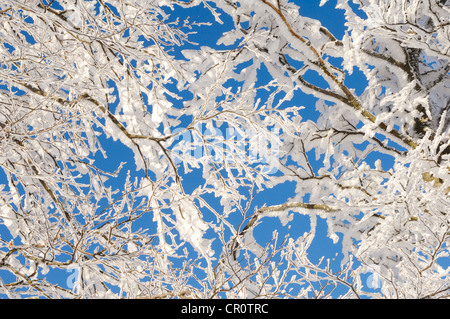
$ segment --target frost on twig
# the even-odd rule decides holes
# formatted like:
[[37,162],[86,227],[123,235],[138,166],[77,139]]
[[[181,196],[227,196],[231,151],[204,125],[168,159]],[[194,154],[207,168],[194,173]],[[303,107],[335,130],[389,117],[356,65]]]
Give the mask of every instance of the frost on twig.
[[[345,34],[340,38],[320,21],[303,15],[303,6],[287,0],[95,1],[39,1],[5,0],[0,6],[0,271],[6,274],[0,281],[0,294],[7,297],[98,298],[449,298],[449,270],[445,262],[449,255],[450,199],[449,41],[448,5],[440,1],[399,1],[377,0],[337,1],[337,8],[345,15]],[[317,242],[338,249],[336,256],[317,255]],[[216,46],[201,42],[204,31],[216,36]],[[52,277],[59,269],[68,273],[64,283]],[[331,2],[321,1],[316,10],[329,10]],[[224,34],[213,34],[217,24],[223,26]],[[361,83],[354,85],[354,73],[360,74]]]

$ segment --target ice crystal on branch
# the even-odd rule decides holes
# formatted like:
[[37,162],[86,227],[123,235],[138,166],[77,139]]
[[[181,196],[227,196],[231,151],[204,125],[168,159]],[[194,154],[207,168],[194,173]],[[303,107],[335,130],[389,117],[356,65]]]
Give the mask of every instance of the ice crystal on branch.
[[[102,0],[16,1],[0,3],[0,183],[0,272],[7,275],[0,282],[0,293],[8,297],[123,298],[213,298],[334,297],[443,298],[449,297],[450,112],[450,6],[444,1],[337,0],[336,10],[345,16],[344,36],[338,37],[321,21],[308,16],[306,1],[269,0],[141,1]],[[317,252],[316,243],[339,248],[335,257]],[[57,269],[68,274],[62,282],[52,277]],[[321,1],[316,10],[329,10],[331,2]],[[220,30],[213,44],[209,44],[214,28]],[[355,72],[365,81],[355,84]]]

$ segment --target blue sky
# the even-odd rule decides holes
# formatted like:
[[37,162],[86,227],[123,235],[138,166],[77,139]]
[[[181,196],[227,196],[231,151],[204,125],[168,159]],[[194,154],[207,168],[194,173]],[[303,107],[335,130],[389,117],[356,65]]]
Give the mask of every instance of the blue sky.
[[[306,1],[295,0],[291,1],[300,6],[300,14],[312,18],[317,19],[334,34],[340,40],[346,32],[344,10],[335,9],[337,0],[330,0],[324,6],[319,7],[320,0]],[[310,261],[317,262],[321,257],[330,258],[335,258],[333,269],[338,270],[343,256],[341,252],[342,247],[340,241],[335,244],[327,235],[327,227],[324,219],[318,218],[318,225],[315,239],[309,251]],[[288,198],[294,196],[294,184],[288,182],[263,192],[260,196],[256,196],[253,205],[260,207],[285,203]],[[204,27],[193,39],[198,42],[200,46],[205,45],[217,48],[224,48],[214,44],[219,37],[230,28],[227,24],[232,21],[227,17],[223,15],[224,25],[219,25],[215,23],[209,27]],[[256,227],[254,233],[255,238],[262,245],[270,240],[274,230],[278,231],[280,239],[288,232],[288,226],[283,226],[278,218],[270,218]],[[296,91],[292,100],[286,104],[304,105],[306,108],[301,116],[305,119],[316,119],[319,113],[314,109],[318,98]],[[294,213],[289,230],[290,235],[295,238],[310,230],[309,217]],[[346,85],[350,88],[354,89],[357,94],[361,94],[367,85],[367,81],[363,73],[355,68],[351,74],[346,74]],[[381,160],[383,169],[389,169],[394,162],[392,157],[373,152],[365,159],[372,167],[377,159]],[[181,16],[201,17],[201,21],[213,21],[212,15],[203,8],[195,8],[191,10],[180,11]],[[368,291],[378,290],[371,283],[372,278],[370,272],[363,278],[363,284]],[[317,159],[311,154],[311,163],[315,163],[314,169],[318,170],[322,165],[321,158]],[[362,17],[366,16],[356,5],[350,4],[355,11]],[[335,59],[336,66],[340,66],[341,61]],[[196,181],[194,177],[192,189]],[[260,76],[265,76],[263,71]],[[336,290],[336,294],[342,291]],[[382,136],[377,136],[382,140]]]
[[[311,1],[293,1],[300,6],[300,14],[320,20],[337,38],[341,38],[345,31],[343,10],[335,10],[336,0],[329,1],[322,7],[318,7],[319,0]],[[108,154],[108,159],[103,158],[100,153],[96,154],[95,159],[99,166],[107,170],[115,170],[120,162],[127,162],[120,176],[119,181],[126,177],[126,170],[135,171],[131,151],[118,142],[111,139],[103,139],[102,143]],[[340,244],[334,244],[326,235],[326,226],[323,220],[319,220],[318,235],[310,251],[310,256],[313,261],[317,261],[322,256],[331,257],[340,252]],[[284,183],[257,196],[253,205],[260,207],[264,205],[272,205],[285,203],[288,199],[294,195],[294,188],[292,183]],[[216,22],[211,26],[204,26],[199,29],[199,33],[191,38],[198,43],[198,47],[207,45],[218,49],[216,42],[222,33],[230,29],[231,18],[223,16],[224,24],[219,26]],[[265,222],[258,226],[254,233],[257,240],[263,243],[269,241],[273,231],[278,230],[281,239],[288,229],[276,217],[269,222]],[[204,22],[214,21],[213,17],[209,11],[201,7],[197,7],[189,10],[176,10],[172,13],[174,18],[179,17],[181,20],[189,16],[194,20]],[[317,118],[317,112],[313,109],[317,99],[298,91],[290,103],[308,106],[303,117]],[[295,213],[289,232],[295,236],[300,235],[309,230],[309,218]],[[359,93],[363,91],[366,81],[361,72],[354,70],[353,74],[347,76],[347,84]],[[202,183],[200,171],[195,171],[183,177],[183,185],[188,193]],[[53,280],[61,282],[62,286],[66,286],[68,278],[73,274],[73,270],[55,270],[48,273],[47,277],[53,276]],[[7,241],[8,235],[0,225],[0,235]],[[4,172],[0,171],[0,184],[6,184]],[[393,165],[390,158],[382,158],[386,166]],[[208,199],[215,205],[219,204],[212,194]],[[0,272],[1,277],[7,282],[6,272]],[[172,53],[178,58],[182,58],[181,53],[176,51]],[[195,49],[194,44],[179,49]],[[320,159],[316,159],[316,170],[321,164]],[[151,215],[143,221],[151,222]],[[238,215],[235,222],[239,222]],[[338,259],[343,256],[338,255]]]
[[[336,0],[329,1],[322,7],[318,7],[319,1],[298,1],[292,1],[300,6],[300,14],[312,18],[317,19],[338,38],[342,38],[346,30],[344,16],[344,11],[335,9]],[[342,257],[340,241],[335,245],[332,240],[327,237],[327,229],[325,221],[319,217],[318,222],[317,236],[312,245],[309,254],[311,260],[317,262],[321,257],[332,258],[337,254],[334,270],[339,268],[339,261]],[[266,190],[256,197],[253,206],[273,205],[285,203],[288,198],[294,196],[294,183],[287,182],[269,190]],[[202,27],[198,35],[191,37],[201,46],[205,45],[220,49],[224,47],[215,45],[216,40],[231,27],[227,26],[231,21],[229,17],[221,16],[225,24],[221,25],[214,23],[209,27]],[[254,235],[262,246],[269,241],[275,229],[279,234],[279,238],[283,238],[288,230],[288,226],[283,226],[278,218],[271,218],[264,221],[255,228]],[[316,119],[318,114],[315,108],[316,98],[296,90],[293,100],[286,104],[304,105],[306,109],[302,115],[305,119]],[[298,214],[294,214],[289,233],[295,238],[310,230],[309,217]],[[365,76],[356,68],[351,75],[347,74],[346,83],[349,87],[354,88],[358,94],[362,93],[367,82]],[[180,11],[180,17],[199,17],[201,21],[213,21],[212,15],[203,8],[195,8],[190,10]],[[392,165],[392,158],[382,157],[384,167]],[[315,164],[316,171],[321,165],[321,159],[310,158]],[[194,176],[192,180],[192,189],[194,189],[197,181]],[[367,161],[375,161],[379,157],[375,157]],[[264,77],[264,69],[259,75]],[[191,181],[189,177],[186,181]]]

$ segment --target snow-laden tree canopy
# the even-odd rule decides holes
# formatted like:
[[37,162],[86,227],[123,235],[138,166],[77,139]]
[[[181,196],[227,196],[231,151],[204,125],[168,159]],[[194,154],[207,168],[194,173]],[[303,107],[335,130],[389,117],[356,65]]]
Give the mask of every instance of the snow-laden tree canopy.
[[[337,0],[336,8],[345,13],[345,35],[339,38],[317,20],[302,15],[302,1],[272,0],[144,0],[134,1],[112,0],[4,0],[0,5],[0,293],[8,298],[37,296],[51,298],[237,298],[327,298],[445,298],[450,296],[449,263],[450,215],[450,2],[439,0]],[[328,238],[340,247],[339,258],[313,258],[309,250],[318,236],[318,221],[326,220]],[[214,45],[194,42],[214,26],[227,28]],[[264,201],[269,191],[290,187],[292,194],[280,193],[277,205]],[[354,72],[360,72],[368,82],[361,91],[349,80]],[[377,289],[369,289],[363,280],[369,275],[377,277]],[[183,18],[198,9],[208,16],[209,23],[199,17]],[[76,277],[70,286],[65,283],[72,270]],[[66,277],[57,279],[51,274],[61,269]],[[314,96],[316,104],[306,103],[306,96]],[[322,0],[320,7],[331,4]]]

